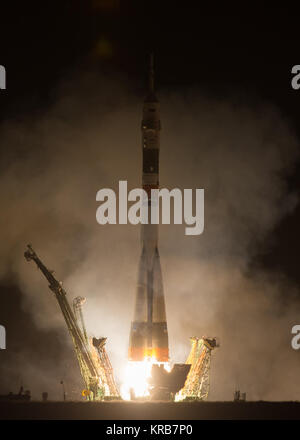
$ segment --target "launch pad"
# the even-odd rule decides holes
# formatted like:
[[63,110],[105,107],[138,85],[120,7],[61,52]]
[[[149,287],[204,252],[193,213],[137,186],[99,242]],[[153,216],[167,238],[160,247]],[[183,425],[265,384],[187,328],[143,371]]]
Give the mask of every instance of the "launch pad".
[[0,420],[175,420],[271,420],[300,420],[300,402],[219,402],[182,402],[178,403],[168,402],[133,402],[116,401],[112,402],[34,402],[24,403],[0,402]]

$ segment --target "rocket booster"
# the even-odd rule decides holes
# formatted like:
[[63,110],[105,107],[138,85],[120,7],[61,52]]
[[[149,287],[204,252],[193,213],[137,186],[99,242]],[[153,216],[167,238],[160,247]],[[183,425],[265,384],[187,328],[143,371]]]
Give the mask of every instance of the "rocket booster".
[[131,325],[129,352],[129,360],[136,361],[152,358],[159,362],[169,362],[168,338],[164,294],[158,246],[158,224],[151,224],[151,209],[153,201],[151,201],[151,189],[159,189],[159,158],[161,125],[160,120],[160,105],[154,93],[154,80],[153,57],[151,55],[149,77],[149,89],[143,105],[143,117],[141,126],[142,134],[143,167],[142,178],[143,189],[148,193],[148,224],[141,224],[141,255],[139,263],[135,310],[134,319]]

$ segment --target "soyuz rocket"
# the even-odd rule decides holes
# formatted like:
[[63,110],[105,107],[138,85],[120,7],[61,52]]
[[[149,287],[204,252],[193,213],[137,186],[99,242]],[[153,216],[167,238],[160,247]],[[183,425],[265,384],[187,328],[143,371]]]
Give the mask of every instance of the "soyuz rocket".
[[148,196],[148,224],[141,224],[141,254],[139,264],[134,320],[131,324],[130,339],[128,357],[130,361],[142,361],[146,359],[152,359],[159,363],[169,361],[168,335],[166,317],[164,294],[158,246],[158,224],[151,224],[151,211],[154,201],[151,201],[151,189],[159,189],[159,160],[161,123],[160,122],[160,104],[154,92],[154,79],[153,56],[151,54],[150,61],[148,93],[144,101],[143,110],[143,117],[141,126],[142,136],[142,154],[143,158],[142,185]]

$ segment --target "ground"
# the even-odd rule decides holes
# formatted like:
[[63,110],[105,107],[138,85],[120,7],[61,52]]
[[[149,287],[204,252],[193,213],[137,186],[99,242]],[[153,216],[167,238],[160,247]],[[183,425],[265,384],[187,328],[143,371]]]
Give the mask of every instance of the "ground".
[[0,402],[0,420],[14,419],[59,420],[65,419],[70,420],[291,420],[300,419],[300,402],[191,402],[187,403],[151,402],[113,402],[33,402]]

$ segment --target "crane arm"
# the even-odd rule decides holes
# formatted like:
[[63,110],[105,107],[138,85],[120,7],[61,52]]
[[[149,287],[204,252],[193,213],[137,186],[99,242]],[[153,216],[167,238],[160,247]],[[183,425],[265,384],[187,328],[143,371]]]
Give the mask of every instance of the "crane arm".
[[36,254],[31,245],[28,245],[24,255],[27,261],[33,260],[41,271],[49,283],[49,287],[54,293],[58,302],[72,338],[81,373],[87,388],[93,392],[94,396],[101,394],[100,379],[97,369],[94,363],[85,340],[86,339],[79,327],[73,312],[66,297],[66,292],[63,288],[61,283],[54,277],[53,272],[49,271]]

